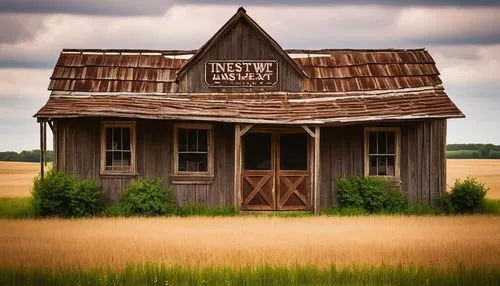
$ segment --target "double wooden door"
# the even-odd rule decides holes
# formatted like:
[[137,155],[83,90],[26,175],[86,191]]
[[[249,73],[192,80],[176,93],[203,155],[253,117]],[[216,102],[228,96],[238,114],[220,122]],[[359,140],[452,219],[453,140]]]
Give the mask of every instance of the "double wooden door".
[[242,202],[241,209],[246,210],[311,210],[312,202],[310,162],[310,139],[307,133],[298,131],[268,130],[252,130],[242,136],[242,157],[241,186]]

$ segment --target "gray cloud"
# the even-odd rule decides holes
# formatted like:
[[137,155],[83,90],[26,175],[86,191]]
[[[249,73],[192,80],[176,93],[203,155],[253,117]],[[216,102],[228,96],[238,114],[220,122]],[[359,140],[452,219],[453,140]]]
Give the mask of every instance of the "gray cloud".
[[56,14],[62,13],[67,14],[105,15],[116,16],[151,15],[163,15],[166,10],[171,6],[174,1],[166,0],[153,0],[133,1],[111,0],[81,0],[77,1],[63,0],[0,0],[0,13],[33,13]]
[[338,5],[369,5],[399,7],[418,6],[432,7],[441,6],[461,6],[465,7],[494,6],[500,6],[500,1],[496,0],[477,0],[473,1],[467,0],[333,0],[313,0],[305,2],[302,0],[251,0],[241,1],[219,0],[189,0],[185,1],[175,0],[150,0],[134,1],[112,0],[77,0],[73,1],[65,0],[0,0],[0,13],[32,13],[55,14],[61,13],[68,14],[95,15],[126,16],[154,15],[159,16],[164,14],[172,5],[195,4],[218,5],[233,5],[238,4],[246,6],[315,6]]
[[39,30],[43,29],[43,15],[11,14],[4,14],[0,16],[0,27],[3,27],[0,30],[0,43],[13,43],[25,40],[30,38],[34,36]]

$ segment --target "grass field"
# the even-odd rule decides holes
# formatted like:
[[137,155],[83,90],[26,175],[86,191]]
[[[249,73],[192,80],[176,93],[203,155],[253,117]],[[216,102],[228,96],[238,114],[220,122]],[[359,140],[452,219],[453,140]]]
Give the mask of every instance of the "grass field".
[[[500,285],[500,216],[483,216],[433,216],[415,217],[409,216],[321,217],[287,218],[271,217],[241,217],[205,218],[201,217],[145,218],[45,219],[0,220],[0,285],[215,285],[301,285],[305,284],[328,285],[335,284],[350,285],[391,284],[406,285]],[[38,171],[39,164],[0,162],[0,197],[12,197],[2,199],[0,206],[0,217],[31,217],[33,211],[28,198],[32,181]],[[448,185],[452,184],[455,179],[473,175],[490,187],[489,198],[500,198],[500,160],[448,160]]]
[[36,220],[0,220],[0,268],[34,268],[53,269],[66,268],[87,269],[112,266],[119,269],[134,263],[162,263],[168,266],[179,265],[186,267],[210,267],[219,266],[240,267],[266,265],[291,266],[298,265],[309,265],[317,267],[342,266],[407,266],[412,265],[447,269],[459,266],[478,268],[500,268],[500,216],[414,217],[380,217],[349,217],[271,218],[257,217],[204,218],[200,217],[182,218],[140,218],[61,220],[56,219]]
[[30,189],[33,182],[34,177],[39,174],[40,164],[38,163],[16,162],[6,162],[0,161],[0,197],[22,197],[30,195]]
[[470,175],[474,176],[481,182],[485,183],[489,190],[486,197],[492,199],[500,199],[500,160],[494,159],[449,159],[447,162],[447,185],[452,186],[456,179],[463,179]]

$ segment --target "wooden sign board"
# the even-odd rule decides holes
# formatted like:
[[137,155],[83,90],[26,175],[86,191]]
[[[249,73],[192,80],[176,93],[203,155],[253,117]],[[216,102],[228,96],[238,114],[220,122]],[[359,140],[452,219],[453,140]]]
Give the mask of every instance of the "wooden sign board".
[[210,87],[258,87],[275,86],[278,82],[278,63],[273,60],[211,60],[206,62],[205,63],[205,83]]

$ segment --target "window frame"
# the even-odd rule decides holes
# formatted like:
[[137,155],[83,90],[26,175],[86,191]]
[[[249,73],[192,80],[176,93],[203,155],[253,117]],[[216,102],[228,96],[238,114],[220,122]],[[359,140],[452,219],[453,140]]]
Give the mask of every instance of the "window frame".
[[[137,175],[136,160],[136,121],[102,121],[100,129],[100,154],[101,158],[100,163],[100,175],[124,175],[128,176],[133,175]],[[130,170],[126,171],[122,170],[113,171],[115,170],[106,170],[106,127],[121,127],[130,128],[130,139],[131,159]]]
[[[213,127],[211,124],[191,123],[175,123],[173,127],[173,141],[172,172],[171,174],[172,184],[211,184],[214,177],[214,142]],[[179,129],[202,129],[207,130],[207,172],[180,171],[178,170],[179,158]]]
[[[400,146],[401,142],[400,135],[401,131],[400,127],[365,127],[364,130],[364,175],[367,176],[379,177],[396,178],[400,179]],[[394,176],[386,175],[369,175],[369,164],[370,160],[369,147],[369,132],[394,132],[395,147],[394,162]]]

